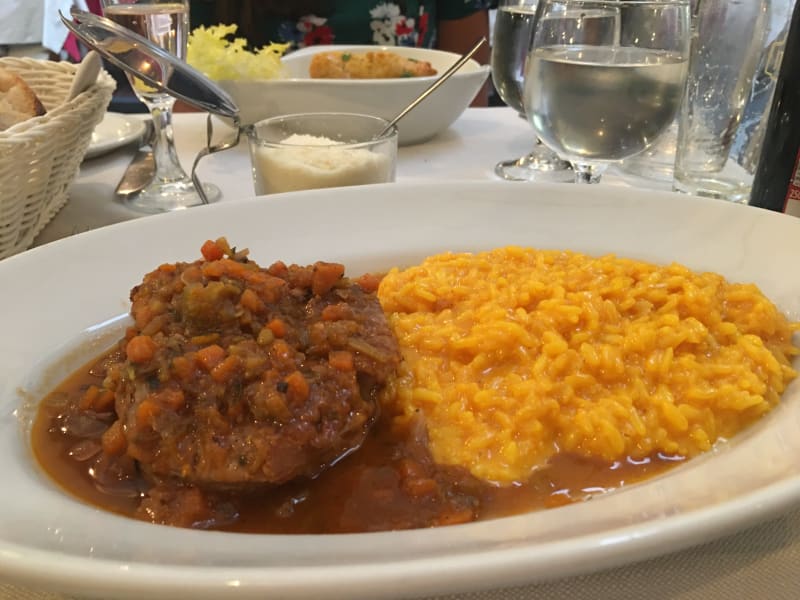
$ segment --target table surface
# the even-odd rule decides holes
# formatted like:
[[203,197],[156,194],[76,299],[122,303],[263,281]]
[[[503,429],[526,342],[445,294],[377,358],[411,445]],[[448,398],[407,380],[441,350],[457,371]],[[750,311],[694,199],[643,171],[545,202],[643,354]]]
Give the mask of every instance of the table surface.
[[[800,591],[800,510],[800,505],[764,524],[680,552],[614,569],[519,588],[437,597],[438,600],[511,600],[537,598],[577,600],[603,598],[701,599],[706,600],[737,598],[799,598]],[[425,144],[400,148],[397,181],[451,180],[494,180],[493,166],[498,160],[516,157],[530,150],[533,144],[533,136],[528,124],[507,108],[469,109],[449,130]],[[83,231],[142,216],[113,201],[113,190],[136,149],[134,145],[120,148],[85,162],[70,191],[70,201],[37,238],[36,245],[43,244]],[[199,171],[201,178],[217,184],[223,192],[222,203],[254,196],[245,141],[238,147],[203,159]],[[205,115],[185,113],[175,115],[175,137],[181,162],[188,166],[204,143]],[[11,582],[0,583],[0,600],[65,600],[56,590],[42,590],[20,587]],[[667,184],[640,179],[611,168],[601,184],[660,189],[669,188]]]
[[[401,147],[398,154],[397,182],[439,181],[443,179],[485,181],[497,178],[493,172],[496,161],[522,156],[533,148],[534,138],[530,125],[508,108],[470,108],[446,131],[426,143]],[[114,201],[113,191],[133,155],[135,144],[85,161],[79,174],[70,191],[70,200],[35,241],[37,245],[112,223],[143,216]],[[247,142],[243,137],[238,147],[203,158],[198,170],[201,179],[218,185],[223,193],[222,203],[254,196],[254,191],[250,175]],[[177,113],[174,118],[175,142],[182,163],[187,170],[205,142],[205,115],[197,113]],[[614,168],[603,178],[606,185],[635,185],[666,189],[671,186],[625,175]],[[217,142],[230,134],[230,129],[220,122],[214,138]],[[129,119],[146,118],[142,115],[124,115]]]

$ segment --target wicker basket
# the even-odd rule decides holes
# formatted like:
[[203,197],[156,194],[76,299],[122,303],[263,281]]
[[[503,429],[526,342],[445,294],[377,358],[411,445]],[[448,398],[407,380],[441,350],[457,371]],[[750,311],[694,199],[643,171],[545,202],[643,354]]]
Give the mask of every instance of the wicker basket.
[[27,249],[41,230],[65,204],[68,198],[68,189],[78,171],[96,125],[102,120],[115,88],[115,82],[107,72],[101,71],[96,83],[69,102],[65,103],[77,66],[71,63],[21,58],[0,58],[0,66],[19,74],[36,93],[47,110],[46,115],[27,120],[0,133],[0,259]]

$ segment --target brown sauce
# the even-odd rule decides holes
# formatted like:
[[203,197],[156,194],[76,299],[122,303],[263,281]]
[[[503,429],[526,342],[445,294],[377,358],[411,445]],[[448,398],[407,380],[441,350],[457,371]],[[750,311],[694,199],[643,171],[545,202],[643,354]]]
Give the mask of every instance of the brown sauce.
[[76,405],[88,387],[102,383],[102,357],[73,374],[43,400],[32,430],[33,451],[44,470],[67,492],[89,504],[123,515],[156,522],[240,532],[313,534],[404,529],[436,526],[488,519],[565,505],[654,476],[681,462],[681,458],[657,456],[646,460],[609,464],[559,454],[548,467],[535,472],[529,481],[519,486],[501,487],[476,480],[460,470],[433,465],[419,431],[398,428],[389,408],[385,408],[362,446],[312,480],[303,480],[247,493],[203,492],[202,500],[212,507],[209,519],[196,519],[188,523],[164,518],[142,509],[142,498],[151,492],[151,485],[130,462],[114,464],[96,482],[98,455],[96,451],[98,432],[89,427],[80,437],[62,432],[63,415]]

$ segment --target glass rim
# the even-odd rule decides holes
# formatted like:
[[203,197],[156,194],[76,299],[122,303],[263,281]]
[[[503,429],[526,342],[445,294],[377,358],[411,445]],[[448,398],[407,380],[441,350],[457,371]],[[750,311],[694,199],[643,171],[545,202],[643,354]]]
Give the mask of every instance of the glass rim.
[[349,149],[368,148],[394,139],[396,142],[398,135],[398,129],[395,124],[381,135],[365,141],[353,142],[338,142],[329,146],[325,145],[297,144],[288,144],[278,141],[270,141],[258,137],[257,131],[258,125],[270,125],[306,119],[340,119],[344,118],[353,120],[371,121],[381,126],[378,132],[387,127],[391,121],[378,116],[360,113],[336,112],[319,111],[306,113],[293,113],[268,117],[258,121],[248,126],[245,132],[250,142],[259,146],[279,149],[294,148],[324,148],[332,146]]

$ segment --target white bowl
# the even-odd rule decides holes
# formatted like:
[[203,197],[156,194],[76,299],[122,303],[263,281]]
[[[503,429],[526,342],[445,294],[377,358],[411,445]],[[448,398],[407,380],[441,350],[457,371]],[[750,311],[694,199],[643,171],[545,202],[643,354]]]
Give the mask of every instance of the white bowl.
[[[362,45],[310,46],[282,58],[286,71],[286,78],[271,80],[230,80],[218,82],[234,99],[239,107],[242,125],[249,125],[266,118],[283,114],[313,112],[342,112],[368,114],[390,120],[433,83],[436,78],[458,60],[459,55],[439,50],[404,47],[385,47]],[[469,105],[489,75],[489,66],[470,60],[446,82],[398,123],[400,146],[423,142],[447,129]],[[359,52],[382,50],[391,51],[405,57],[429,61],[437,71],[437,75],[425,77],[381,79],[311,79],[307,72],[313,54],[332,49]]]

